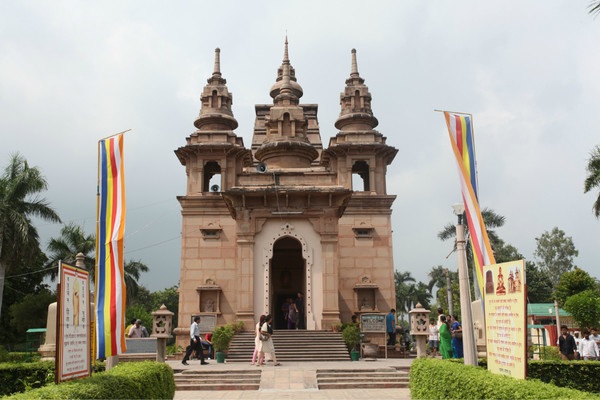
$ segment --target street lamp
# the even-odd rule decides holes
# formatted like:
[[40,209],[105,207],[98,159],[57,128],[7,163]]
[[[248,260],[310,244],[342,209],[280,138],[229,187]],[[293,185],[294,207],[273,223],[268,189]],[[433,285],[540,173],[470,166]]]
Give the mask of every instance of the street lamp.
[[461,309],[461,313],[463,328],[463,339],[464,365],[478,365],[474,333],[474,329],[471,305],[470,288],[469,277],[467,268],[466,247],[463,219],[465,208],[463,202],[452,205],[454,212],[458,217],[458,221],[456,227],[456,243],[458,259],[459,289]]

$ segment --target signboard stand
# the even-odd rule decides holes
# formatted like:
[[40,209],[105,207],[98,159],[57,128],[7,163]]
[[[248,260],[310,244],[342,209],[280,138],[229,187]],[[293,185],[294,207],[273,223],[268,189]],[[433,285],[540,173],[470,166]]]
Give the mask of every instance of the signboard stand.
[[[386,343],[386,327],[385,314],[377,313],[372,313],[368,314],[361,314],[361,333],[383,333],[384,343]],[[385,350],[385,358],[387,359],[388,356],[387,351],[387,344],[384,346]],[[363,346],[361,346],[361,357],[363,357]]]

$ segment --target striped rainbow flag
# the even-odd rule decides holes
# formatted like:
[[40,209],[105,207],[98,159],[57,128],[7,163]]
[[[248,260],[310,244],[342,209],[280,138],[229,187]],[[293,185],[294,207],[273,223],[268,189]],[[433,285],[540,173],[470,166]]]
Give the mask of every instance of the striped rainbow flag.
[[475,271],[477,282],[478,298],[481,298],[484,292],[483,265],[496,264],[478,202],[478,188],[476,168],[474,140],[471,117],[470,115],[444,112],[445,117],[453,150],[457,161],[462,194],[469,231]]
[[126,215],[123,152],[123,135],[119,134],[99,141],[99,169],[96,250],[97,269],[95,273],[97,358],[104,358],[124,353],[126,349],[124,330],[125,326],[125,296],[123,242]]

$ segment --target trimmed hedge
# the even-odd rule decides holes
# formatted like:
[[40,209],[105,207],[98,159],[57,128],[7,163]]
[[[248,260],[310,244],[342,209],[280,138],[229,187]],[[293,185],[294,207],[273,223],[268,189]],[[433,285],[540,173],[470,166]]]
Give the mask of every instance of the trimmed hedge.
[[47,361],[43,362],[37,362],[29,363],[0,363],[0,382],[3,382],[0,386],[0,396],[10,395],[14,393],[23,392],[28,389],[41,387],[50,382],[54,382],[54,370],[55,366],[54,362]]
[[600,393],[600,379],[597,378],[600,376],[600,364],[596,361],[546,361],[530,360],[528,363],[528,378],[534,378],[546,383],[552,383],[560,387],[566,387],[593,393]]
[[108,371],[94,374],[90,377],[64,382],[58,385],[50,384],[44,387],[11,396],[7,398],[13,400],[38,399],[173,399],[175,391],[175,385],[173,371],[167,364],[150,361],[127,363],[120,364]]
[[446,399],[450,398],[471,399],[584,399],[600,399],[599,395],[566,388],[562,388],[533,379],[520,380],[501,375],[494,374],[477,366],[470,366],[437,359],[421,358],[412,361],[410,372],[410,381],[411,399]]

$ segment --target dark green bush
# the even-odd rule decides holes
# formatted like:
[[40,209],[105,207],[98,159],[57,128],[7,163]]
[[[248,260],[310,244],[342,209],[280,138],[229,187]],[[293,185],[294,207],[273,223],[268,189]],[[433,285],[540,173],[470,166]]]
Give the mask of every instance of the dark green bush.
[[[530,360],[528,364],[528,377],[538,379],[543,382],[555,384],[557,386],[575,389],[593,393],[600,393],[600,379],[594,378],[590,378],[600,376],[600,363],[593,361],[554,361]],[[590,377],[589,379],[584,377]]]
[[13,395],[9,399],[14,400],[37,399],[170,399],[174,397],[175,387],[173,371],[167,364],[150,361],[123,363],[108,371],[101,373],[97,373],[89,377],[62,383],[58,385],[50,384],[44,387]]
[[41,355],[36,352],[12,352],[2,351],[3,347],[0,347],[0,362],[14,362],[18,363],[27,362],[33,362],[41,360]]
[[446,399],[450,398],[471,399],[554,399],[558,398],[569,399],[600,399],[599,395],[566,388],[562,388],[533,379],[521,380],[495,374],[476,366],[469,366],[444,360],[425,358],[413,360],[410,371],[410,381],[411,399]]
[[23,392],[28,389],[41,387],[48,383],[54,381],[54,362],[45,362],[19,363],[12,362],[10,363],[0,363],[0,382],[3,382],[0,386],[0,396],[9,395],[13,393]]

